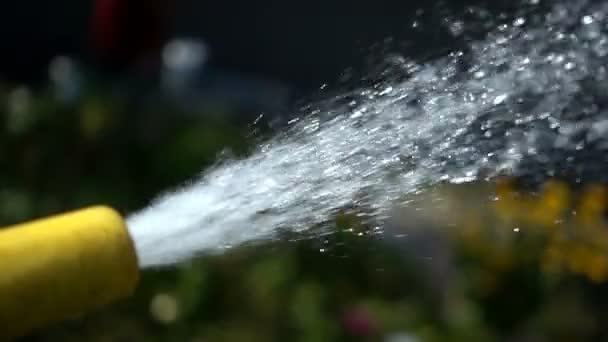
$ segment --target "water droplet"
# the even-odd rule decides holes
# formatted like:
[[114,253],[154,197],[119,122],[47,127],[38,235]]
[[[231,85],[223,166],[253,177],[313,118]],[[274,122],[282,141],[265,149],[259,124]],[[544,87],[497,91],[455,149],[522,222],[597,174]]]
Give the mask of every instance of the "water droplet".
[[453,36],[460,36],[464,31],[464,23],[461,21],[454,21],[449,25],[449,29]]
[[586,25],[591,24],[593,21],[593,17],[591,15],[587,15],[582,18],[581,22]]
[[502,103],[507,99],[508,95],[504,94],[496,97],[493,102],[494,105],[497,105]]
[[389,86],[387,87],[378,94],[380,96],[388,95],[389,94],[393,91],[393,87]]
[[481,71],[476,71],[474,74],[474,78],[477,79],[482,79],[486,75],[484,71],[480,70]]
[[520,17],[520,18],[515,19],[513,23],[514,26],[518,27],[524,25],[526,21],[525,18]]
[[504,36],[500,36],[496,39],[496,43],[500,45],[502,45],[508,42],[508,38]]
[[361,110],[357,110],[355,111],[354,111],[352,115],[349,117],[352,119],[357,119],[363,116],[363,111]]
[[596,55],[600,57],[605,57],[608,53],[608,39],[605,37],[600,38],[597,42],[596,41],[592,48]]

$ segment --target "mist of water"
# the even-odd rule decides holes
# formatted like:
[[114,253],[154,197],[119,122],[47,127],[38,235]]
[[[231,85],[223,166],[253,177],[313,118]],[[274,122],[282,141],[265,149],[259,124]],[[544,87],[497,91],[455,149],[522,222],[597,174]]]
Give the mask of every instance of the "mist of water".
[[[291,122],[289,129],[262,145],[246,159],[228,161],[206,172],[198,179],[157,199],[148,207],[127,219],[143,267],[162,265],[183,261],[200,253],[216,253],[234,245],[272,237],[282,230],[299,232],[331,220],[333,214],[342,208],[354,205],[365,205],[369,217],[380,222],[394,204],[424,186],[440,182],[469,182],[504,172],[541,177],[566,174],[582,177],[606,162],[604,150],[608,148],[608,114],[604,105],[608,103],[608,4],[594,4],[584,1],[560,1],[548,13],[517,17],[510,23],[498,25],[485,39],[470,43],[465,51],[455,51],[448,56],[423,63],[402,60],[394,63],[405,76],[398,81],[387,81],[340,97]],[[467,23],[457,22],[460,35]]]

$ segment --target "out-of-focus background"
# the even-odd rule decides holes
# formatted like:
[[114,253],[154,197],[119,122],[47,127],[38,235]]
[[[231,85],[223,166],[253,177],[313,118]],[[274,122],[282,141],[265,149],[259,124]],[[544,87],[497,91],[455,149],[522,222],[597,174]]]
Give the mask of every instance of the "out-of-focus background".
[[[44,2],[26,0],[3,2],[0,9],[0,224],[7,224],[103,202],[127,214],[145,206],[157,194],[189,180],[224,155],[244,156],[257,142],[276,132],[305,103],[370,81],[386,57],[393,53],[421,59],[443,54],[463,43],[451,35],[443,19],[472,5],[487,7],[488,15],[507,18],[514,5],[509,1],[319,1],[293,2],[277,1],[113,0]],[[337,216],[334,234],[323,237],[269,242],[260,246],[235,248],[225,255],[204,257],[169,269],[146,271],[135,297],[97,313],[40,331],[26,341],[432,341],[491,341],[600,340],[607,337],[605,320],[608,237],[597,227],[606,197],[601,186],[573,187],[551,182],[537,195],[517,195],[516,186],[506,181],[491,189],[482,184],[437,188],[449,205],[421,211],[399,213],[390,227],[393,233],[384,238],[349,215]],[[575,242],[566,242],[550,227],[564,207],[578,207],[577,224],[588,225]],[[513,200],[494,206],[486,198],[496,191]],[[505,227],[534,227],[520,236],[501,233]],[[416,256],[421,249],[433,255],[432,261]],[[434,202],[421,195],[420,203]],[[436,217],[449,217],[450,225]],[[399,240],[406,233],[413,239]]]

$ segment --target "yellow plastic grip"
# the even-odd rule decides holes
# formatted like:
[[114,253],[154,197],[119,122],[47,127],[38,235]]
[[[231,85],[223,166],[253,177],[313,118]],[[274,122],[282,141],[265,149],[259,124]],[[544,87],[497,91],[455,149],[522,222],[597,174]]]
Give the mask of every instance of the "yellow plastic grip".
[[134,248],[123,218],[111,208],[98,206],[0,229],[0,340],[6,340],[24,335],[43,326],[66,319],[74,318],[132,294],[139,279],[138,263]]

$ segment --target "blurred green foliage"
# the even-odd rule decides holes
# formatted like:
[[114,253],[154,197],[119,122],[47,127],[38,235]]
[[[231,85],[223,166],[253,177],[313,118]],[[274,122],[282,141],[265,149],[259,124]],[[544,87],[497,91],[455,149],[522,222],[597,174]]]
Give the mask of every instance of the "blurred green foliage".
[[[53,326],[23,340],[31,341],[374,341],[400,342],[423,341],[541,341],[604,340],[608,335],[603,321],[608,308],[605,281],[608,277],[608,236],[602,219],[607,198],[600,185],[573,192],[561,182],[548,183],[542,192],[520,193],[509,180],[490,184],[439,186],[411,200],[410,208],[401,209],[382,235],[365,225],[349,210],[337,216],[331,234],[306,239],[290,235],[261,245],[238,247],[221,256],[208,256],[171,268],[146,270],[135,297],[84,318]],[[138,101],[100,88],[88,87],[77,101],[61,103],[52,90],[0,87],[0,179],[0,221],[3,225],[98,203],[106,203],[126,214],[144,206],[160,192],[190,179],[217,160],[227,148],[236,156],[245,155],[254,143],[249,126],[231,123],[217,113],[181,113],[157,96]]]

